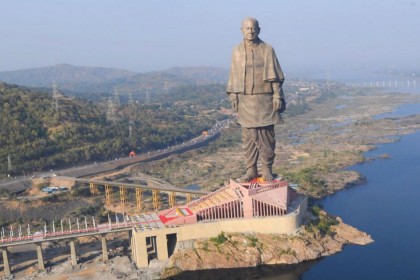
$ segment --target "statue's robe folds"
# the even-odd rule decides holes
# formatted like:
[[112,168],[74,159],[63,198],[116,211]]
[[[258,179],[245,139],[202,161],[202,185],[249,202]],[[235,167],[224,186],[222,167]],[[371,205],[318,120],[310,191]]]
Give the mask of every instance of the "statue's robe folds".
[[[254,51],[257,56],[262,60],[263,64],[259,69],[263,75],[255,75],[255,78],[259,78],[264,81],[256,81],[256,83],[270,83],[270,88],[270,90],[258,91],[250,92],[246,90],[246,79],[247,59],[245,41],[234,48],[232,55],[230,74],[226,92],[229,94],[237,94],[239,99],[238,110],[238,123],[244,128],[251,128],[264,127],[277,124],[283,122],[279,111],[274,111],[272,100],[274,96],[278,98],[284,98],[282,90],[282,84],[284,80],[284,76],[274,50],[270,45],[260,40]],[[272,83],[277,83],[277,92],[271,86]],[[264,86],[262,88],[268,88]]]

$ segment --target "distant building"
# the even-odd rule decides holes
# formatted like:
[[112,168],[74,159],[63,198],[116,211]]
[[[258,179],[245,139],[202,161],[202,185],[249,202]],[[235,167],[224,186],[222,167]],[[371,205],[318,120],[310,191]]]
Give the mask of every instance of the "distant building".
[[139,268],[148,266],[149,259],[153,256],[160,260],[168,259],[176,250],[190,246],[195,239],[216,237],[220,232],[248,232],[288,234],[294,233],[301,225],[303,216],[306,212],[307,204],[307,199],[288,186],[288,182],[283,180],[275,180],[271,182],[264,182],[238,183],[232,180],[228,185],[201,198],[184,205],[175,207],[147,215],[140,215],[132,218],[143,223],[133,229],[132,240],[133,259]]

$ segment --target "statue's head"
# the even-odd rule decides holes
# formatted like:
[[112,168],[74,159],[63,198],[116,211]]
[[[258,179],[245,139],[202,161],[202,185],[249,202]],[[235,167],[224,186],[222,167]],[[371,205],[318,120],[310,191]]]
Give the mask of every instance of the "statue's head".
[[254,18],[248,17],[250,18],[246,18],[243,20],[241,30],[243,34],[245,40],[250,41],[256,41],[258,40],[258,36],[260,32],[260,29],[258,21]]

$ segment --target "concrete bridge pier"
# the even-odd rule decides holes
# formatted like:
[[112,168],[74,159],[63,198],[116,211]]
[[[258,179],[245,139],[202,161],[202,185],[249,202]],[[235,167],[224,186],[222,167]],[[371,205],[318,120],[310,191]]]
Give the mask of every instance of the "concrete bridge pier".
[[43,254],[42,247],[42,243],[35,243],[36,245],[36,249],[38,260],[38,270],[43,271],[45,270],[45,266]]
[[156,236],[157,258],[159,260],[165,260],[169,258],[168,253],[167,238],[166,234],[160,234]]
[[74,240],[71,240],[69,244],[70,248],[71,262],[72,267],[76,267],[78,263],[77,258],[77,253],[76,249],[75,242]]
[[[170,234],[162,233],[152,236],[145,234],[136,238],[132,238],[132,244],[131,242],[132,249],[132,253],[138,267],[148,267],[150,258],[156,257],[159,260],[165,260],[169,258],[170,254],[172,254],[176,244],[176,237],[170,242],[168,242]],[[172,253],[170,253],[169,246],[170,244]]]
[[101,235],[102,250],[102,254],[103,262],[107,262],[109,260],[108,253],[106,236],[105,235]]
[[3,259],[3,263],[4,275],[7,276],[11,275],[11,269],[9,260],[9,256],[7,248],[3,248],[2,250],[1,248]]
[[142,237],[144,238],[138,238],[138,239],[134,241],[138,243],[132,243],[132,247],[133,253],[137,255],[137,260],[138,258],[137,265],[140,267],[148,267],[149,263],[149,258],[147,250],[147,246],[146,237]]

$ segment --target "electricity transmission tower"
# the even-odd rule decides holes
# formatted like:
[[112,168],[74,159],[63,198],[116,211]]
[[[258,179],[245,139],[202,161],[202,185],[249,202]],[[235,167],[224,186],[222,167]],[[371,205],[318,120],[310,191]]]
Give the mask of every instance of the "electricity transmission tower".
[[116,107],[119,107],[120,105],[119,90],[118,92],[117,88],[114,88],[114,102]]
[[7,168],[8,172],[8,173],[9,178],[12,170],[13,169],[10,155],[7,156],[8,166],[8,170]]
[[59,110],[59,103],[58,105],[59,93],[56,84],[54,80],[52,87],[52,108],[56,111],[58,112]]
[[166,95],[169,94],[169,89],[168,82],[164,82],[164,92]]
[[129,107],[133,107],[134,105],[133,96],[132,98],[132,94],[133,93],[129,92],[128,99],[128,105]]
[[114,101],[112,97],[109,97],[108,102],[106,118],[108,122],[112,122],[115,123],[117,119],[116,118],[116,107]]
[[149,89],[147,89],[146,92],[146,99],[145,104],[148,105],[150,104],[150,98]]
[[128,140],[133,149],[135,149],[136,145],[136,133],[135,122],[132,120],[130,120],[129,123],[129,131]]

